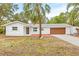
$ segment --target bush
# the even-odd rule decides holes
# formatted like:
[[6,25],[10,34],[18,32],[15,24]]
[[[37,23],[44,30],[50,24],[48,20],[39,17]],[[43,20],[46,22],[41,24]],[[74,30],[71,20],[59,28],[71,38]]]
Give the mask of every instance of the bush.
[[0,28],[0,34],[3,34],[4,33],[4,29],[2,28]]

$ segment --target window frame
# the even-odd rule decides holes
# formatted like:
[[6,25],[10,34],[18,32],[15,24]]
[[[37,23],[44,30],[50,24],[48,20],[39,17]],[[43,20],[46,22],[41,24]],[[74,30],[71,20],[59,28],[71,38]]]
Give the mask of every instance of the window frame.
[[14,31],[17,31],[18,29],[18,27],[12,27],[13,32]]
[[37,32],[37,27],[33,27],[33,32]]

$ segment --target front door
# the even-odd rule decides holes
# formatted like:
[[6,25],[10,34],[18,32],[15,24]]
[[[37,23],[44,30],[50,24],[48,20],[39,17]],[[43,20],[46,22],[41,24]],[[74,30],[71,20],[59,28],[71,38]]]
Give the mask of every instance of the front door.
[[29,27],[26,27],[26,34],[29,34]]

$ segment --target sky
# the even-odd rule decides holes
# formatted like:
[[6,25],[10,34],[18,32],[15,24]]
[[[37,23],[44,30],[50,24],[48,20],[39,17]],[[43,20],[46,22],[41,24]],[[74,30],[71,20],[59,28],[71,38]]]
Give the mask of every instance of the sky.
[[[45,15],[50,19],[53,17],[58,15],[62,12],[66,12],[67,4],[65,3],[51,3],[47,4],[51,7],[50,13]],[[16,11],[16,13],[19,12],[23,11],[23,4],[17,4],[19,5],[19,9],[20,10]]]
[[59,15],[61,12],[66,12],[67,8],[66,10],[67,6],[67,4],[63,3],[52,3],[54,4],[49,4],[51,8],[51,9],[50,13],[46,15],[49,19],[52,17]]

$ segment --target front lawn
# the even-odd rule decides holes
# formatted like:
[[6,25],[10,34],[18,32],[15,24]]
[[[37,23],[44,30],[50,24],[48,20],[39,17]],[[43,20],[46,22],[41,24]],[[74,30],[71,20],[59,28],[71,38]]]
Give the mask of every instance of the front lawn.
[[48,56],[63,55],[79,55],[79,47],[73,45],[61,40],[55,38],[49,37],[51,38],[45,38],[39,39],[32,37],[34,38],[28,37],[17,37],[19,38],[14,37],[14,39],[11,39],[11,36],[9,40],[9,36],[8,39],[2,40],[0,42],[0,55],[8,55],[19,56],[17,55],[22,56],[26,56],[24,55],[29,56],[42,56],[40,55],[44,56],[48,55]]

